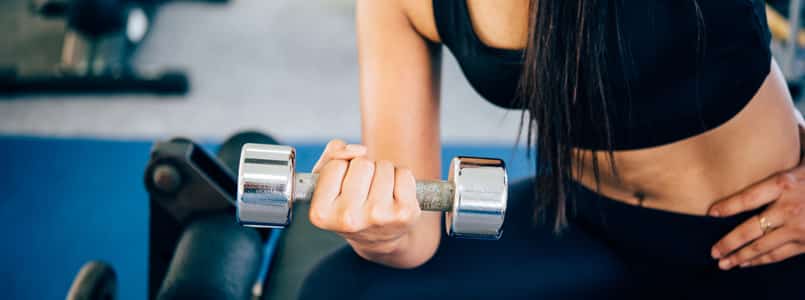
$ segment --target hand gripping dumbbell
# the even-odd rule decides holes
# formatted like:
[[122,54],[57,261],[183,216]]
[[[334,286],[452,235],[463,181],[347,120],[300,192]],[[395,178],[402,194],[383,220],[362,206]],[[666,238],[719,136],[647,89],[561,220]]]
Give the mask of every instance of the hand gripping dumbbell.
[[[489,239],[497,239],[501,236],[507,201],[507,176],[504,161],[497,159],[470,157],[455,157],[451,162],[449,177],[448,181],[433,181],[417,180],[416,185],[416,194],[422,211],[445,211],[445,227],[448,235],[466,238]],[[295,173],[295,149],[287,146],[257,144],[245,144],[241,151],[237,190],[237,218],[242,225],[252,227],[264,227],[283,228],[291,222],[293,201],[310,201],[318,178],[318,174],[302,173]]]

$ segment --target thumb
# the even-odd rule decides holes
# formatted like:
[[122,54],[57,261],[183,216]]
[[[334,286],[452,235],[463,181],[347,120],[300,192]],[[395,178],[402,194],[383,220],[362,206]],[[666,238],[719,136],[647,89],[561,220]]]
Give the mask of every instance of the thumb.
[[313,167],[312,173],[318,173],[321,168],[328,162],[332,160],[351,160],[357,157],[365,156],[367,152],[367,148],[365,146],[358,144],[347,144],[343,140],[335,139],[328,143],[319,159]]

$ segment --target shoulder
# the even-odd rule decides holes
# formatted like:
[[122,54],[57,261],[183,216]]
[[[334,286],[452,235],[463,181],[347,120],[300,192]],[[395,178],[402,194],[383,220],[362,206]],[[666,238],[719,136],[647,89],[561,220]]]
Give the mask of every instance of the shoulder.
[[437,28],[434,16],[433,0],[396,0],[403,3],[403,8],[412,25],[417,32],[424,37],[433,42],[440,42],[441,40]]
[[424,38],[433,42],[440,42],[440,39],[434,18],[433,3],[434,0],[385,0],[381,1],[373,0],[357,0],[358,10],[362,12],[358,15],[371,16],[386,16],[395,15],[404,17],[407,21],[411,28]]

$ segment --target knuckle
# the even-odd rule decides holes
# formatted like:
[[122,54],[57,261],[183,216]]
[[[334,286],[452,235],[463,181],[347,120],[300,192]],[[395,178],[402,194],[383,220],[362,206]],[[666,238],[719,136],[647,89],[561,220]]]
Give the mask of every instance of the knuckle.
[[755,256],[757,252],[755,252],[750,250],[746,250],[744,251],[740,251],[736,256],[737,260],[740,261],[745,261]]
[[790,189],[795,181],[796,181],[794,174],[787,172],[785,172],[776,176],[776,184],[780,187],[784,189]]
[[345,146],[346,142],[344,140],[338,139],[331,139],[325,147],[325,151],[332,151],[337,150]]
[[720,250],[725,253],[727,252],[731,252],[735,249],[736,249],[739,243],[738,244],[737,238],[731,237],[727,239],[726,239],[720,243],[719,251]]
[[412,209],[403,209],[398,212],[396,218],[399,223],[405,224],[409,224],[413,222],[416,218],[418,215],[418,211],[416,211]]
[[338,223],[339,231],[347,233],[356,233],[362,230],[362,227],[352,215],[348,214],[344,214],[340,216]]
[[801,217],[803,214],[803,210],[805,210],[805,202],[801,201],[796,201],[798,202],[793,202],[786,205],[784,209],[785,209],[785,214],[791,217]]
[[390,214],[387,210],[376,207],[371,209],[370,214],[371,223],[377,225],[385,225],[391,222],[392,220]]
[[748,241],[754,238],[754,235],[748,230],[743,230],[739,232],[738,231],[737,240],[730,240],[731,244],[736,245],[744,241]]
[[316,209],[311,209],[309,213],[309,220],[311,224],[318,228],[325,229],[326,225],[326,214],[320,210]]
[[395,223],[402,224],[408,224],[410,221],[410,213],[406,210],[400,210],[395,214],[394,219]]
[[373,162],[368,159],[362,157],[358,157],[353,159],[350,161],[350,168],[358,168],[364,170],[372,170],[375,166],[374,162]]

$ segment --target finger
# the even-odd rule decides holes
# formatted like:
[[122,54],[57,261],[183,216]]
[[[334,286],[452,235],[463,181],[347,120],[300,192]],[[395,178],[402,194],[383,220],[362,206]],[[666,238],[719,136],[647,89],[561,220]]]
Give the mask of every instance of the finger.
[[792,232],[783,228],[772,231],[744,247],[735,253],[719,261],[719,267],[726,270],[735,266],[743,266],[750,261],[779,247],[791,241],[792,241]]
[[309,214],[309,219],[313,225],[326,230],[332,229],[333,224],[332,220],[335,213],[333,203],[340,193],[343,180],[348,168],[348,162],[341,160],[333,160],[324,165],[321,171],[311,199],[311,204]]
[[369,222],[373,225],[381,225],[389,223],[393,220],[393,211],[394,197],[393,197],[395,178],[395,168],[391,162],[387,161],[378,161],[375,165],[375,171],[368,198],[366,205],[369,213]]
[[337,159],[346,160],[350,160],[356,157],[365,156],[367,151],[365,146],[357,144],[347,144],[342,140],[336,139],[329,142],[325,148],[321,156],[312,169],[312,173],[317,173],[328,161]]
[[784,172],[770,177],[758,183],[753,185],[737,194],[719,201],[712,205],[708,213],[712,217],[722,217],[731,216],[746,211],[758,208],[771,202],[779,198],[783,191],[792,185],[796,180],[795,176],[790,172]]
[[322,167],[331,159],[331,153],[342,150],[346,147],[346,143],[342,140],[338,139],[334,139],[329,141],[325,147],[318,161],[314,165],[313,170],[312,168],[312,173],[317,173],[320,169]]
[[711,250],[711,254],[713,258],[718,259],[725,257],[746,244],[760,237],[764,234],[760,219],[766,217],[765,221],[771,224],[771,228],[775,228],[781,225],[784,218],[780,215],[780,211],[776,209],[768,209],[761,215],[754,216],[745,221],[716,243]]
[[775,263],[800,254],[805,253],[805,250],[802,245],[793,242],[789,242],[765,254],[753,259],[740,267],[751,267]]
[[339,221],[339,231],[347,233],[356,232],[365,228],[365,222],[362,211],[364,203],[368,196],[374,172],[375,166],[374,162],[361,157],[353,159],[349,162],[349,166],[341,188],[341,192],[335,202],[340,220]]
[[410,223],[422,213],[416,195],[416,182],[412,172],[408,169],[404,168],[398,168],[395,172],[395,181],[394,192],[395,206],[397,207],[398,213],[397,219],[404,223]]

